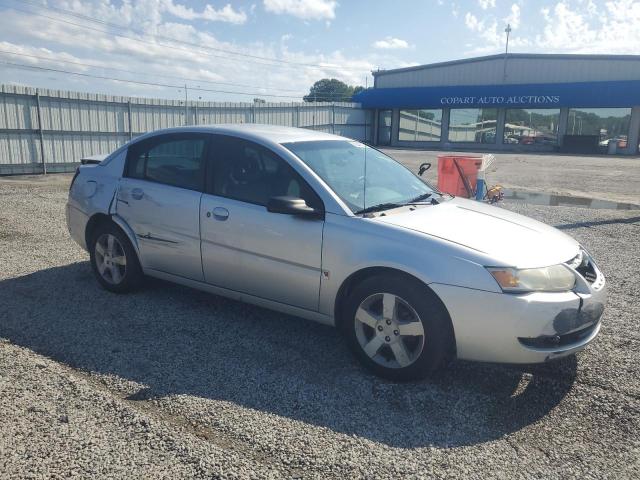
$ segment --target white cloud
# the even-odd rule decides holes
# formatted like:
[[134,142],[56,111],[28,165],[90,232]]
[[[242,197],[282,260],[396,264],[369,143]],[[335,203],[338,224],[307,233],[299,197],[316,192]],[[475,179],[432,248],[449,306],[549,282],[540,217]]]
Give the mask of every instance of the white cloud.
[[[353,85],[364,84],[364,79],[380,61],[375,55],[346,56],[339,50],[323,53],[308,53],[300,50],[299,42],[289,42],[286,34],[270,43],[258,42],[224,42],[196,24],[178,20],[156,0],[102,0],[95,2],[73,2],[73,8],[67,0],[49,0],[55,5],[92,17],[130,27],[123,35],[142,40],[141,42],[115,35],[48,20],[18,11],[3,10],[3,37],[0,49],[44,57],[52,61],[25,57],[4,55],[0,57],[13,62],[113,77],[179,85],[186,82],[165,75],[186,78],[192,95],[209,100],[233,101],[250,101],[252,97],[221,93],[191,91],[194,86],[217,90],[249,92],[274,101],[287,101],[291,98],[269,98],[268,94],[287,95],[299,98],[320,78],[334,77]],[[51,72],[43,73],[3,66],[3,81],[52,88],[72,89],[126,95],[141,95],[177,98],[177,89],[139,85],[67,75]],[[172,38],[206,47],[289,61],[292,65],[272,64],[268,62],[175,43],[153,35]],[[97,65],[99,69],[55,62],[61,60]],[[132,74],[107,68],[123,69],[141,73]],[[225,85],[210,84],[205,81],[229,83]]]
[[[501,19],[491,14],[479,17],[470,12],[465,15],[465,25],[479,40],[473,43],[482,45],[467,52],[473,54],[497,53],[503,49],[505,39],[503,28],[509,22],[514,30],[510,39],[510,49],[526,48],[527,51],[549,53],[592,53],[615,54],[640,54],[640,3],[636,0],[610,0],[600,4],[591,0],[563,0],[539,9],[541,15],[535,20],[543,25],[535,27],[535,33],[527,34],[526,29],[523,31],[521,2],[511,4],[509,15]],[[532,27],[528,21],[525,27]]]
[[479,5],[481,9],[486,10],[490,8],[495,8],[496,4],[496,0],[478,0],[478,5]]
[[264,7],[269,12],[277,14],[288,14],[306,20],[331,20],[335,18],[335,10],[338,5],[337,1],[333,0],[263,0]]
[[459,9],[458,5],[454,2],[452,2],[451,7],[451,12],[454,17],[457,18],[459,14]]
[[194,20],[199,19],[207,21],[217,21],[243,25],[247,20],[247,15],[242,11],[234,9],[230,3],[221,8],[217,9],[210,4],[206,4],[203,10],[199,12],[190,7],[172,0],[126,0],[119,2],[111,0],[88,1],[48,0],[50,5],[117,24],[125,24],[143,26],[158,25],[165,13],[184,20]]
[[207,4],[202,12],[196,12],[191,8],[181,4],[176,3],[172,0],[163,0],[161,4],[163,9],[174,16],[186,20],[202,19],[208,21],[218,21],[236,24],[243,24],[247,21],[247,17],[245,13],[241,11],[237,11],[229,4],[219,9],[215,9],[212,5]]
[[543,33],[536,37],[535,41],[538,47],[559,51],[581,53],[617,53],[640,54],[640,3],[632,0],[607,1],[603,7],[598,7],[590,1],[585,8],[583,2],[574,3],[567,1],[558,2],[552,9],[547,9],[542,12],[545,23]]
[[465,24],[470,30],[474,31],[478,31],[480,27],[480,23],[477,17],[470,12],[465,13]]
[[406,49],[410,47],[409,43],[407,41],[389,36],[384,38],[386,39],[375,41],[372,46],[377,49],[383,49],[387,50],[394,49]]
[[505,22],[509,24],[513,29],[519,28],[521,19],[521,13],[520,8],[518,4],[512,4],[510,14],[505,18]]

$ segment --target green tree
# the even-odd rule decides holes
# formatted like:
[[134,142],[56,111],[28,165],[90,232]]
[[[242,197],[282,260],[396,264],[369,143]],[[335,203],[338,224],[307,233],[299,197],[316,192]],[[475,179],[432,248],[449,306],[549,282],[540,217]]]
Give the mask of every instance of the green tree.
[[339,102],[341,101],[346,102],[350,101],[353,95],[365,89],[361,86],[351,86],[335,78],[330,79],[327,78],[316,81],[310,89],[309,94],[303,97],[304,101],[309,102]]

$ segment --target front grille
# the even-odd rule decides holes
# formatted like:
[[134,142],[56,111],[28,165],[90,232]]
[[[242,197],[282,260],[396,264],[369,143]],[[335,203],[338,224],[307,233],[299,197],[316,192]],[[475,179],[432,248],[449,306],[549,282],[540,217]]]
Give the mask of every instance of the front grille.
[[595,288],[597,285],[601,287],[601,283],[595,264],[592,259],[587,253],[587,252],[581,249],[578,255],[565,263],[569,266],[573,268],[590,284],[594,285]]
[[586,265],[582,265],[576,269],[589,283],[594,283],[597,278],[597,274],[595,270],[591,261],[589,261]]

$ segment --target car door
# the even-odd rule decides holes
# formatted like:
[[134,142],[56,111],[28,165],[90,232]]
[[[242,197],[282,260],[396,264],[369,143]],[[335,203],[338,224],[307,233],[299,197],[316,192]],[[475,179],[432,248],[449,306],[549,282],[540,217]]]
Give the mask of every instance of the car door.
[[191,133],[159,135],[132,145],[128,150],[124,176],[120,182],[117,198],[117,214],[124,219],[136,235],[143,267],[197,280],[203,281],[200,247],[200,205],[205,176],[206,153],[209,136],[205,134]]
[[321,258],[323,219],[312,219],[267,211],[266,205],[270,197],[284,195],[304,198],[309,206],[323,210],[322,201],[286,161],[270,150],[254,143],[235,137],[214,135],[210,147],[211,175],[201,205],[202,258],[205,281],[211,284],[290,305],[316,311],[318,306],[321,271]]

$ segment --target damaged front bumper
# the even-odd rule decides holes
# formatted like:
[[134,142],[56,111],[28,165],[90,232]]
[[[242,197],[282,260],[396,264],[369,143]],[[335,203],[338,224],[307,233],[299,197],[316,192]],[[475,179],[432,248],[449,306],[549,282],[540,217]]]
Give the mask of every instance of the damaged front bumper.
[[458,358],[468,360],[507,363],[540,363],[572,354],[583,349],[598,335],[601,325],[600,321],[606,302],[606,287],[603,275],[598,271],[598,278],[591,283],[580,278],[574,291],[554,293],[540,292],[517,295],[482,291],[448,285],[434,284],[429,285],[441,299],[449,311],[453,324]]

